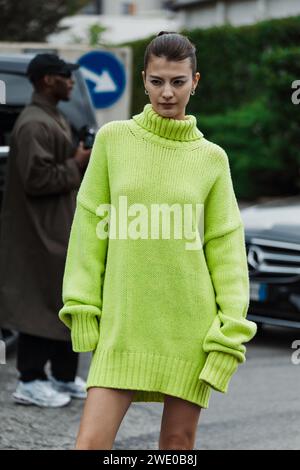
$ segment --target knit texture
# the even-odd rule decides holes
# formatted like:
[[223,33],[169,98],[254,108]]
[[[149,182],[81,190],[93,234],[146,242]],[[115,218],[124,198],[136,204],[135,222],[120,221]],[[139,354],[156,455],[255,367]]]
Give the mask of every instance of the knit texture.
[[[230,380],[239,365],[245,362],[246,344],[256,333],[256,324],[246,319],[249,303],[249,283],[243,224],[234,191],[227,154],[220,146],[207,140],[197,127],[196,118],[189,114],[182,120],[166,118],[156,113],[151,104],[147,104],[141,113],[128,120],[108,122],[98,131],[89,162],[77,196],[77,204],[70,235],[63,284],[63,306],[59,313],[60,319],[70,328],[74,351],[93,351],[86,387],[94,386],[136,390],[133,401],[164,401],[164,394],[176,396],[208,409],[211,390],[227,393]],[[191,207],[190,220],[193,228],[194,240],[185,231],[180,237],[174,236],[178,223],[173,216],[169,218],[169,233],[165,237],[164,222],[151,217],[154,204],[184,207],[185,203]],[[124,208],[122,197],[126,197],[127,229],[118,219]],[[138,219],[146,210],[148,223],[142,237],[139,231],[146,218]],[[202,245],[196,249],[187,249],[188,243],[201,239]],[[104,204],[111,205],[109,216],[98,209]],[[203,206],[202,220],[196,209],[197,203]],[[104,226],[110,237],[98,236]],[[201,219],[205,228],[201,235]]]

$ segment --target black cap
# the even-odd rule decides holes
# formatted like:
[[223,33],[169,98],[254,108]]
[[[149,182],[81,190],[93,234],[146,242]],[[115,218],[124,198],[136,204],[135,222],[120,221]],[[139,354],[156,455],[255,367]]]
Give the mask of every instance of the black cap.
[[38,79],[48,74],[52,74],[69,73],[79,68],[79,64],[65,62],[64,60],[59,58],[56,54],[44,53],[40,54],[37,54],[30,62],[27,69],[27,76],[31,79]]

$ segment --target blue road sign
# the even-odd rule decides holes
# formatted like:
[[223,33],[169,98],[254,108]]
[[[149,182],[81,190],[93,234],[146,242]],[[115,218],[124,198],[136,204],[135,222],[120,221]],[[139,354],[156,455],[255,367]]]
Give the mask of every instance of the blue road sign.
[[85,78],[94,105],[97,109],[109,107],[119,99],[124,91],[126,82],[125,68],[118,58],[112,53],[105,51],[92,51],[85,54],[79,58],[78,62],[81,66],[81,70]]

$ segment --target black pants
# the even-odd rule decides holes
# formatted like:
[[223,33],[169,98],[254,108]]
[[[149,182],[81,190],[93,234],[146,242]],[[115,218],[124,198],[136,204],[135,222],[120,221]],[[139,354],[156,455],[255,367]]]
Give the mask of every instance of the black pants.
[[44,368],[48,360],[51,366],[51,372],[54,378],[63,381],[74,381],[78,365],[79,354],[73,351],[71,342],[56,340],[34,336],[23,333],[19,333],[17,348],[17,368],[20,374],[19,380],[26,382],[38,379],[41,380],[48,380]]

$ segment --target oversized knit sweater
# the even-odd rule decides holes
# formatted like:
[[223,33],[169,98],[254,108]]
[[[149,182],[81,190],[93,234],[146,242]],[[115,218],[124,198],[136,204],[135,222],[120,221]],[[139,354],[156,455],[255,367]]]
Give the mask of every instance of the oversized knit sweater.
[[[156,113],[151,104],[147,104],[141,113],[127,120],[112,121],[103,125],[97,134],[89,162],[77,196],[77,204],[70,236],[63,283],[63,306],[58,316],[71,330],[73,350],[77,352],[93,351],[87,382],[87,388],[94,386],[136,390],[133,401],[163,401],[166,393],[208,408],[211,390],[227,393],[229,383],[239,364],[245,362],[246,343],[256,334],[256,324],[246,319],[249,302],[249,284],[243,225],[233,187],[227,154],[220,146],[206,139],[197,127],[195,115],[186,115],[184,120],[166,118]],[[164,212],[163,220],[155,218],[153,207],[171,207],[189,207],[189,221],[193,230],[175,232],[180,224],[170,209],[168,222],[169,232],[164,229],[168,211]],[[195,243],[191,249],[192,233]]]

